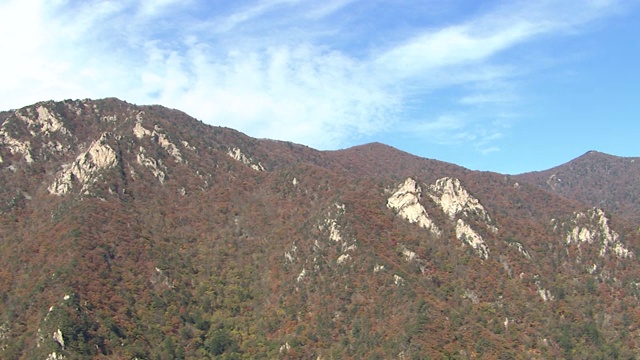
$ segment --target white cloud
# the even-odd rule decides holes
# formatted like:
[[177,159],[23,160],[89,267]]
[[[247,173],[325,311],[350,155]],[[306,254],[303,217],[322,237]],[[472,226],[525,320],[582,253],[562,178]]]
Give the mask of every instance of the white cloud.
[[496,53],[528,37],[533,31],[532,25],[525,22],[513,24],[509,27],[485,34],[478,34],[476,28],[470,24],[453,26],[422,34],[399,46],[393,48],[378,58],[377,63],[383,71],[389,72],[395,76],[406,78],[417,76],[423,76],[444,67],[451,67],[469,64],[476,64],[485,60]]
[[520,1],[508,3],[491,12],[463,22],[439,28],[429,28],[408,38],[404,43],[392,47],[378,56],[374,61],[380,71],[391,74],[389,81],[397,81],[401,79],[427,79],[435,73],[457,69],[473,69],[480,74],[484,68],[494,57],[507,50],[537,38],[547,36],[557,36],[565,32],[575,32],[581,26],[596,18],[606,16],[618,8],[616,1],[594,1],[586,3],[582,1],[545,1],[525,2]]
[[[363,36],[357,50],[337,46],[349,30],[348,21],[339,28],[328,17],[366,3],[352,0],[335,0],[327,2],[307,2],[300,0],[268,0],[249,2],[235,8],[217,4],[218,8],[205,10],[211,3],[194,0],[187,2],[172,0],[140,1],[135,0],[76,2],[33,0],[9,0],[0,3],[1,67],[0,109],[12,108],[51,98],[55,99],[116,96],[135,103],[157,103],[180,109],[211,124],[233,127],[254,136],[290,140],[321,148],[334,148],[350,145],[360,137],[394,130],[398,124],[443,145],[470,141],[481,151],[493,151],[506,125],[486,121],[491,115],[500,116],[521,100],[515,81],[536,67],[530,63],[510,63],[500,55],[533,40],[581,31],[585,24],[618,10],[620,2],[545,1],[508,3],[443,27],[412,25],[412,34],[400,29],[394,36],[404,38],[400,43],[381,45]],[[374,31],[377,25],[373,19],[358,21],[358,32]],[[481,116],[470,112],[469,107],[487,106]],[[435,121],[424,121],[420,111],[427,109]],[[447,97],[450,109],[442,109],[441,97]],[[356,18],[359,13],[353,12],[343,18]],[[194,14],[193,8],[206,12]],[[452,90],[453,94],[437,95]]]
[[[164,59],[170,63],[154,67],[160,73],[147,75],[146,93],[159,93],[158,102],[174,107],[193,109],[192,114],[215,124],[239,128],[255,136],[293,140],[324,148],[338,147],[353,135],[372,133],[383,130],[398,104],[393,94],[388,93],[369,82],[360,64],[339,53],[330,52],[308,45],[295,47],[284,46],[239,53],[232,52],[212,60],[207,46],[196,46],[183,57],[174,53]],[[188,82],[188,74],[193,74],[194,82]]]

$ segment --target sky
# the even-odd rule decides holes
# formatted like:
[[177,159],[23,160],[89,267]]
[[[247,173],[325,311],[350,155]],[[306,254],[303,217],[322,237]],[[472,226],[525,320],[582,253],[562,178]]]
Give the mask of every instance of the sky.
[[371,142],[381,142],[419,156],[453,163],[475,170],[513,174],[551,168],[593,150],[620,156],[640,156],[640,1],[636,0],[504,0],[234,0],[103,0],[0,0],[0,110],[17,109],[39,101],[115,97],[138,105],[157,104],[178,109],[210,125],[231,127],[254,137],[291,141],[322,150],[340,149]]

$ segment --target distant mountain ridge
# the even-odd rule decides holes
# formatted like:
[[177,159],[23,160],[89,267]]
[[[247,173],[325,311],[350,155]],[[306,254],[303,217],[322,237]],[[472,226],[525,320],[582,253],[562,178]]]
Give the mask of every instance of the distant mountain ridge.
[[255,139],[229,128],[208,126],[180,111],[158,106],[141,106],[113,99],[46,101],[0,114],[0,359],[326,359],[449,358],[462,359],[637,358],[640,347],[640,304],[639,225],[622,205],[610,208],[581,195],[587,185],[605,183],[617,195],[621,172],[636,169],[618,158],[598,155],[556,168],[561,180],[570,179],[572,192],[563,194],[536,181],[552,173],[512,175],[472,171],[450,163],[421,158],[376,142],[339,151],[321,151],[289,142]]
[[566,197],[572,198],[593,206],[600,207],[612,212],[629,218],[636,222],[640,223],[640,157],[619,157],[595,151],[590,151],[569,162],[547,170],[522,174],[513,177],[521,181],[525,181]]

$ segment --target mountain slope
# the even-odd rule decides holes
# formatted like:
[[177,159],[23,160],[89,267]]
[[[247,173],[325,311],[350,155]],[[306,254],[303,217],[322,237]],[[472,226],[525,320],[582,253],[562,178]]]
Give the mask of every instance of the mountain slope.
[[543,171],[527,173],[515,176],[518,180],[530,183],[566,197],[576,199],[592,206],[601,207],[611,212],[631,219],[636,223],[640,222],[640,158],[630,158],[618,157],[594,151],[589,151],[583,155],[565,164]]
[[207,126],[179,111],[156,106],[138,106],[115,99],[44,102],[0,114],[0,264],[0,357],[9,359],[116,358],[134,359],[271,358],[574,358],[634,356],[640,343],[640,330],[636,327],[640,272],[636,259],[639,241],[637,225],[622,218],[608,218],[604,212],[508,176],[470,171],[452,164],[417,157],[377,143],[339,151],[323,152],[287,142],[254,139],[231,129]]

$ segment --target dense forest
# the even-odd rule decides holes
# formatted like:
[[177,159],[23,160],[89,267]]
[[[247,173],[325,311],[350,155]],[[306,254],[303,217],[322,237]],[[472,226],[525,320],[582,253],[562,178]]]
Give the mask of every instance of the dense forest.
[[[115,99],[44,102],[0,114],[0,359],[290,359],[633,359],[640,353],[640,267],[637,261],[640,239],[636,200],[632,195],[640,189],[634,160],[593,153],[559,172],[513,176],[473,171],[452,164],[417,157],[378,143],[327,153],[293,143],[253,139],[232,129],[209,126],[181,112],[159,106],[138,106]],[[552,173],[572,181],[562,191],[547,182]]]

